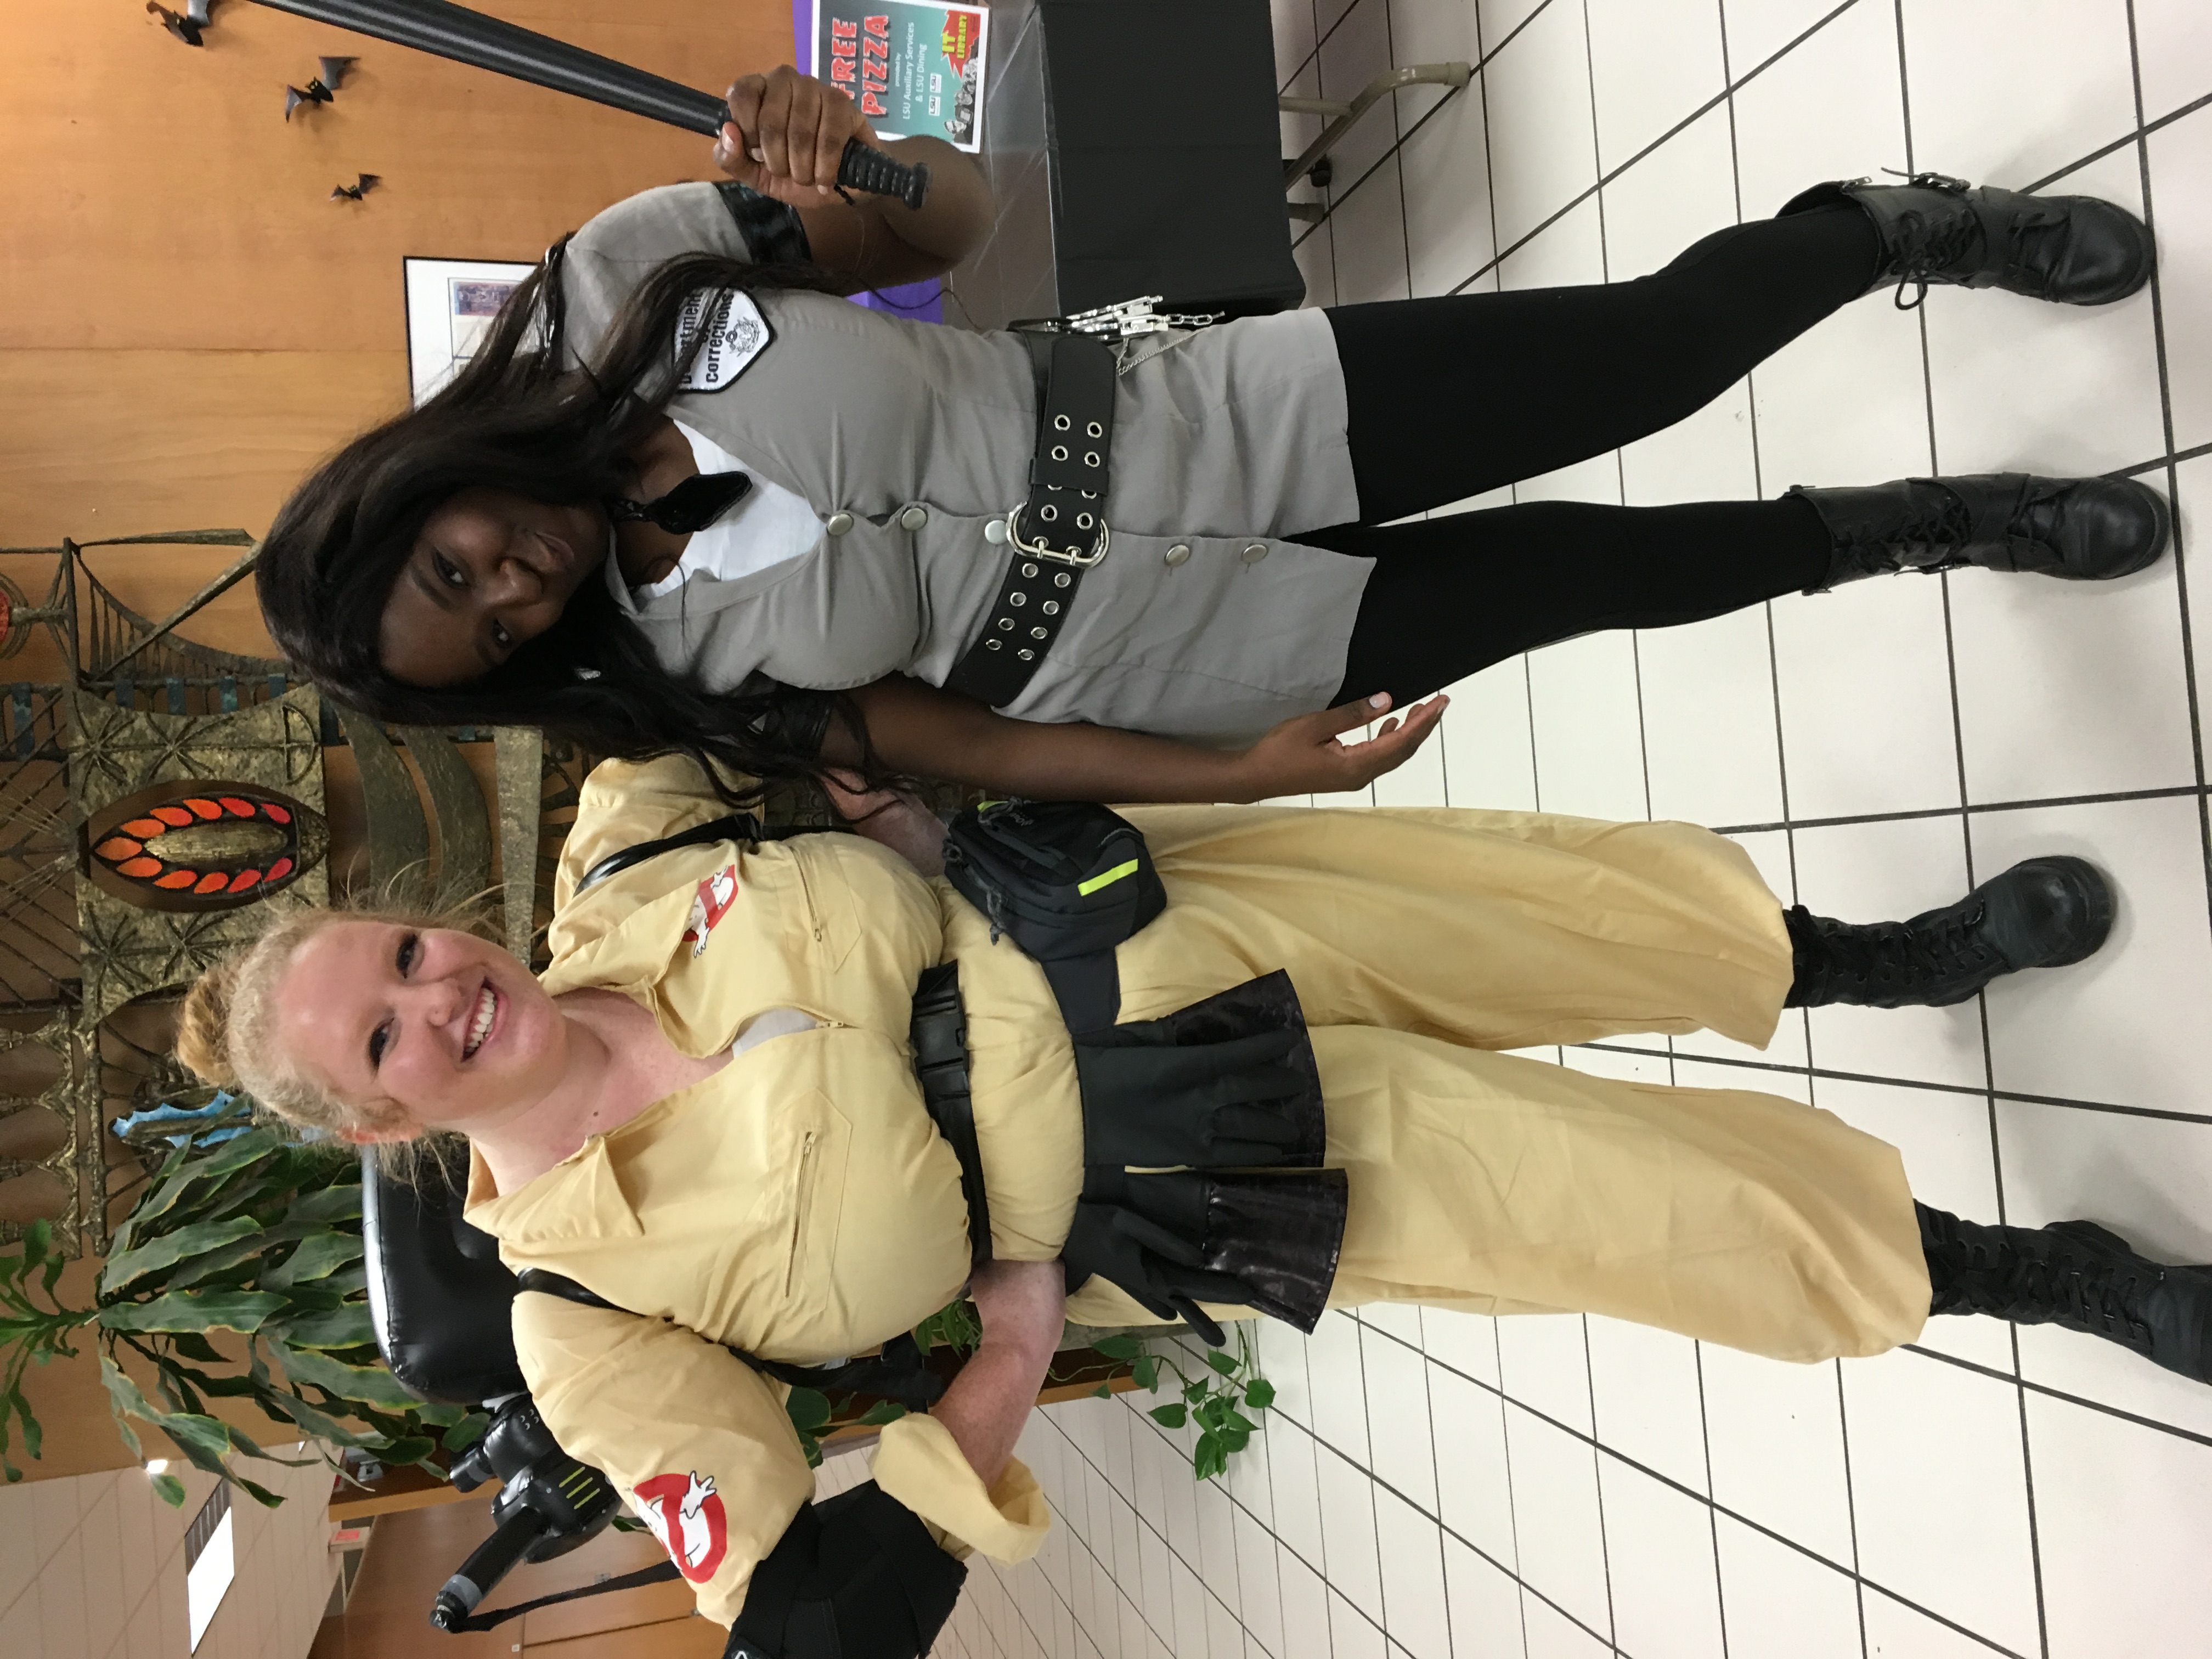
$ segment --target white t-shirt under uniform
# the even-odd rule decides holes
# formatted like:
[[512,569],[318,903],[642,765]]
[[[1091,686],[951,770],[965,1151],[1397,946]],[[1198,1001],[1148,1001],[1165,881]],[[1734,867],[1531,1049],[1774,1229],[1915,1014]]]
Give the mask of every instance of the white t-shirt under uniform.
[[676,566],[659,581],[629,589],[634,602],[640,603],[670,593],[697,574],[731,580],[801,556],[817,545],[823,532],[821,521],[805,498],[760,477],[750,466],[679,421],[676,427],[689,443],[700,473],[744,471],[752,478],[751,489],[736,506],[708,528],[692,533]]

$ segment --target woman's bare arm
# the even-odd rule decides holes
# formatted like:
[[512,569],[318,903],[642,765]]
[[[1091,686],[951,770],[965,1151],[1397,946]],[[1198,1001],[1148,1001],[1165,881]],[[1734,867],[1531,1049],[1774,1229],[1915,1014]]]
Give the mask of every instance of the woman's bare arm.
[[982,1325],[981,1342],[930,1413],[945,1425],[987,1486],[994,1485],[1004,1472],[1048,1369],[1064,1327],[1065,1280],[1060,1263],[994,1261],[975,1273],[969,1289]]
[[[1389,700],[1351,704],[1284,720],[1248,749],[1223,750],[1109,727],[1006,719],[975,701],[902,676],[891,676],[853,691],[879,763],[896,773],[957,781],[1030,799],[1145,802],[1250,802],[1286,795],[1355,790],[1405,762],[1435,728],[1449,700],[1440,696],[1418,705],[1403,719],[1385,719],[1373,738],[1343,744],[1337,737],[1380,717]],[[823,755],[832,764],[853,766],[860,758],[848,736],[834,727]]]

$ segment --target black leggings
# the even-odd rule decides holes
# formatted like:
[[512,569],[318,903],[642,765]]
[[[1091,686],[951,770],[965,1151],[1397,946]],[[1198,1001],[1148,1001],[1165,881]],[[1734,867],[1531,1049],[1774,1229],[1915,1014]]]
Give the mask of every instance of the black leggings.
[[1363,520],[1291,538],[1376,560],[1355,622],[1340,702],[1384,690],[1402,703],[1526,649],[1603,628],[1666,626],[1703,619],[1819,583],[1828,568],[1829,540],[1811,506],[1799,499],[1635,507],[1552,501],[1515,505],[1402,525],[1384,523],[1589,459],[1667,427],[1711,400],[1785,343],[1870,286],[1880,254],[1875,231],[1861,209],[1846,204],[1731,228],[1701,240],[1660,272],[1626,283],[1381,303],[1328,309],[1348,392],[1350,448]]

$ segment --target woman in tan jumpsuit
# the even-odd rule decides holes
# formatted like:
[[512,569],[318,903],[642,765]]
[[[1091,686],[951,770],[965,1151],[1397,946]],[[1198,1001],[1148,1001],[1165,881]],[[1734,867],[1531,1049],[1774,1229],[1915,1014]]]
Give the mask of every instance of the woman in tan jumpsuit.
[[[926,1112],[907,1036],[918,977],[936,963],[958,964],[993,1262],[975,1281],[985,1345],[937,1408],[884,1429],[875,1480],[947,1549],[1018,1561],[1038,1546],[1048,1511],[1011,1447],[1060,1327],[1059,1259],[1083,1180],[1084,1128],[1071,1042],[1042,970],[952,889],[860,836],[710,842],[662,852],[578,893],[578,875],[611,853],[713,819],[724,809],[691,761],[605,764],[588,781],[557,882],[551,966],[539,982],[489,943],[408,921],[302,914],[195,989],[180,1049],[289,1115],[367,1140],[457,1128],[473,1143],[467,1218],[495,1236],[507,1265],[568,1274],[614,1307],[519,1296],[516,1345],[540,1411],[567,1451],[602,1468],[661,1531],[710,1618],[736,1620],[751,1577],[813,1490],[775,1384],[724,1349],[811,1365],[871,1348],[960,1295],[972,1268],[959,1162]],[[1788,1001],[1939,1000],[2013,968],[2074,959],[2100,943],[2111,897],[2087,866],[2023,866],[1948,913],[1863,929],[1784,912],[1737,846],[1697,827],[1464,811],[1133,808],[1168,890],[1165,912],[1118,948],[1121,1022],[1150,1020],[1280,968],[1295,983],[1327,1107],[1327,1165],[1345,1170],[1350,1203],[1330,1302],[1407,1301],[1486,1312],[1592,1310],[1790,1361],[1873,1354],[1915,1338],[1931,1308],[2102,1326],[2160,1362],[2201,1376],[2208,1280],[2115,1251],[2087,1316],[2027,1296],[2007,1262],[2089,1244],[1966,1223],[1915,1206],[1897,1152],[1820,1110],[1767,1094],[1628,1084],[1496,1051],[1638,1032],[1711,1031],[1762,1045]],[[1988,947],[2024,893],[2043,903],[2008,958],[1929,976],[1942,946]],[[1103,1324],[1152,1316],[1097,1276],[1066,1288],[1066,1316]]]

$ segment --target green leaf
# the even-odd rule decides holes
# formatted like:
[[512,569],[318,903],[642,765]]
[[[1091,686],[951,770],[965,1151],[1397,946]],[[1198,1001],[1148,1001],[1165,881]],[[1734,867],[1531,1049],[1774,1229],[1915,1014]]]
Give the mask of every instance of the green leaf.
[[209,1473],[228,1475],[224,1460],[231,1448],[230,1430],[217,1419],[197,1413],[170,1413],[158,1417],[159,1425],[198,1467]]
[[1225,1453],[1231,1454],[1243,1451],[1249,1445],[1249,1435],[1246,1431],[1232,1428],[1224,1428],[1219,1431],[1219,1438]]
[[1135,1339],[1126,1334],[1119,1334],[1101,1339],[1091,1345],[1096,1352],[1107,1358],[1124,1361],[1134,1359],[1140,1352],[1139,1346]]
[[883,1401],[872,1407],[857,1422],[863,1426],[879,1426],[898,1420],[908,1414],[908,1408],[898,1401]]
[[362,1191],[357,1176],[352,1180],[336,1182],[296,1198],[284,1212],[283,1226],[319,1227],[360,1217],[362,1212]]
[[198,1257],[242,1239],[258,1235],[264,1230],[251,1217],[234,1217],[227,1220],[199,1223],[182,1227],[118,1256],[109,1257],[97,1280],[98,1291],[103,1297],[116,1295],[143,1279],[167,1269],[188,1257]]
[[1148,1414],[1165,1428],[1180,1429],[1186,1425],[1187,1407],[1181,1403],[1171,1403],[1152,1408]]
[[233,1175],[283,1151],[284,1143],[270,1130],[252,1129],[203,1154],[195,1147],[187,1147],[166,1162],[118,1235],[115,1243],[119,1248],[173,1208],[193,1188],[212,1188]]
[[1112,1390],[1107,1384],[1102,1383],[1093,1389],[1088,1397],[1103,1399],[1110,1398]]
[[290,1421],[313,1438],[342,1447],[382,1448],[387,1443],[387,1437],[372,1431],[362,1433],[346,1429],[333,1418],[293,1393],[264,1388],[258,1396],[264,1409]]
[[411,1412],[417,1402],[382,1365],[362,1366],[340,1362],[319,1351],[281,1346],[277,1358],[292,1382],[321,1387],[343,1400],[404,1413]]
[[286,1309],[286,1298],[269,1292],[222,1291],[172,1291],[143,1303],[125,1302],[101,1308],[97,1321],[106,1329],[131,1332],[202,1332],[214,1328],[248,1333],[257,1330],[264,1321]]
[[172,1508],[180,1507],[185,1496],[185,1490],[181,1480],[176,1476],[165,1473],[151,1477],[151,1486],[156,1496]]
[[242,1489],[258,1503],[265,1508],[275,1509],[283,1505],[285,1499],[248,1479],[225,1469],[224,1477],[231,1484]]
[[142,1441],[128,1420],[133,1416],[149,1422],[158,1422],[162,1414],[145,1397],[139,1386],[111,1359],[103,1356],[101,1362],[102,1381],[111,1402],[111,1409],[119,1433],[134,1460],[143,1462]]
[[1218,1437],[1207,1432],[1200,1436],[1194,1449],[1193,1460],[1194,1476],[1200,1480],[1213,1478],[1226,1470],[1226,1453]]
[[1274,1386],[1265,1377],[1257,1377],[1247,1387],[1244,1396],[1245,1403],[1256,1410],[1265,1410],[1273,1404],[1276,1395]]
[[384,1461],[390,1464],[420,1464],[428,1458],[435,1448],[433,1442],[426,1437],[414,1436],[394,1441],[384,1449]]
[[827,1423],[831,1414],[830,1402],[825,1395],[811,1388],[793,1388],[786,1401],[787,1413],[796,1429],[810,1435]]
[[255,1262],[268,1245],[265,1231],[212,1251],[204,1256],[184,1261],[168,1280],[166,1288],[172,1291],[214,1285],[229,1289],[243,1288],[244,1282],[255,1275],[247,1264]]
[[1159,1385],[1158,1360],[1150,1354],[1140,1354],[1133,1363],[1132,1374],[1138,1384],[1150,1392],[1157,1392]]
[[[319,1281],[313,1288],[317,1291],[326,1291],[342,1299],[351,1297],[364,1291],[367,1285],[365,1267],[357,1265],[330,1274]],[[305,1303],[310,1293],[309,1288],[302,1287],[294,1290],[295,1297]]]
[[1210,1350],[1206,1356],[1206,1363],[1215,1371],[1225,1376],[1234,1376],[1238,1369],[1238,1360],[1223,1350]]
[[176,1333],[171,1339],[173,1350],[187,1358],[207,1364],[225,1364],[224,1357],[198,1332]]
[[333,1231],[319,1233],[307,1238],[282,1265],[262,1275],[258,1282],[264,1288],[278,1289],[317,1279],[362,1258],[364,1247],[362,1239],[354,1234]]
[[40,1218],[25,1229],[21,1240],[26,1271],[47,1261],[52,1249],[52,1227],[50,1221]]
[[1182,1390],[1183,1399],[1186,1402],[1194,1405],[1206,1396],[1207,1384],[1202,1381],[1186,1384]]
[[1237,1411],[1230,1400],[1224,1399],[1222,1402],[1224,1408],[1221,1415],[1221,1426],[1247,1434],[1256,1431],[1258,1426]]
[[481,1412],[470,1412],[447,1431],[443,1437],[442,1443],[445,1449],[451,1453],[459,1453],[476,1443],[489,1425],[489,1415]]
[[374,1346],[375,1336],[367,1303],[352,1303],[331,1311],[299,1315],[273,1322],[267,1330],[271,1339],[295,1347],[329,1351]]

